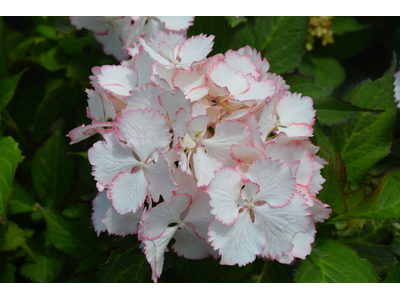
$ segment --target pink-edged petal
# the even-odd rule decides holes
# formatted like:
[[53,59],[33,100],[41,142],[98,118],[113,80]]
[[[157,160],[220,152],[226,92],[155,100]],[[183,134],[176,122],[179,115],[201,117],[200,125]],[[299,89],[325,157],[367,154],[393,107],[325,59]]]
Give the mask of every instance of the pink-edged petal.
[[201,115],[191,119],[188,123],[186,127],[186,131],[192,140],[196,140],[199,137],[203,136],[204,133],[207,128],[208,123],[210,122],[210,118],[206,115]]
[[293,153],[289,151],[287,147],[272,142],[265,145],[265,152],[264,150],[265,157],[269,157],[273,159],[274,160],[278,159],[282,162],[286,162],[290,164],[293,176],[296,176],[298,170],[300,165],[300,161],[298,161],[295,157],[294,159]]
[[259,123],[256,118],[254,114],[250,114],[245,117],[246,121],[246,123],[250,126],[252,133],[251,131],[250,138],[252,139],[254,146],[258,149],[262,151],[264,151],[265,147],[263,138],[262,137],[262,132],[261,132]]
[[165,28],[169,30],[176,31],[187,30],[188,28],[189,27],[193,25],[194,17],[192,16],[157,16],[158,19],[163,23],[165,23]]
[[212,35],[208,36],[201,34],[197,36],[193,36],[189,39],[185,40],[181,46],[178,54],[181,60],[177,66],[185,68],[189,70],[192,69],[191,65],[196,62],[200,62],[204,60],[211,51],[212,49],[214,36]]
[[262,255],[270,259],[275,259],[278,255],[281,256],[287,255],[293,248],[292,238],[299,232],[307,232],[309,223],[312,222],[308,216],[312,213],[307,209],[306,200],[302,195],[295,193],[291,202],[287,205],[283,207],[273,207],[266,203],[263,205],[253,207],[255,218],[254,224],[260,227],[266,232],[267,242],[263,250]]
[[179,187],[173,182],[171,171],[168,166],[166,161],[162,155],[158,155],[158,159],[155,163],[151,162],[145,166],[145,169],[148,173],[148,179],[150,183],[149,192],[156,203],[162,195],[165,201],[169,200],[171,196],[173,191],[174,191]]
[[107,90],[118,95],[129,96],[129,92],[133,90],[137,87],[138,81],[138,77],[137,72],[131,69],[121,66],[110,65],[106,65],[101,68],[101,74],[97,75],[99,84],[102,88]]
[[148,188],[149,183],[145,176],[142,167],[137,172],[133,173],[125,172],[119,174],[112,182],[110,186],[109,192],[109,196],[112,202],[114,207],[119,214],[125,214],[131,212],[135,213],[143,204],[145,200],[147,194]]
[[315,172],[314,167],[313,161],[307,149],[301,143],[295,142],[297,143],[291,143],[286,146],[293,155],[294,159],[300,161],[300,164],[296,174],[296,183],[308,187],[310,184]]
[[249,74],[255,77],[255,78],[259,78],[260,74],[256,66],[251,60],[249,56],[243,56],[232,50],[228,50],[225,54],[225,60],[230,67],[236,71],[241,71],[244,76],[248,75]]
[[310,254],[312,250],[311,245],[314,242],[315,238],[314,239],[316,232],[315,225],[312,221],[309,225],[309,229],[306,233],[302,232],[298,232],[294,237],[292,241],[292,242],[294,246],[290,254],[298,258],[305,259],[306,256]]
[[281,132],[285,132],[288,137],[300,137],[302,138],[309,137],[313,136],[313,128],[311,125],[303,123],[297,124],[293,123],[285,128],[279,127],[279,131]]
[[239,209],[247,203],[240,197],[240,192],[243,185],[244,185],[241,174],[230,168],[225,168],[215,173],[215,177],[211,180],[209,185],[205,188],[204,192],[208,193],[211,199],[209,203],[212,208],[211,213],[220,221],[224,224],[230,225],[237,221],[239,217]]
[[277,261],[283,264],[291,264],[293,262],[294,258],[291,254],[288,254],[284,256],[279,256],[279,254],[276,258]]
[[[166,110],[168,112],[170,121],[175,121],[177,113],[183,108],[187,113],[189,116],[191,112],[190,101],[191,100],[185,99],[185,96],[182,91],[178,88],[177,87],[175,94],[168,92],[163,93],[165,94],[160,95],[159,99],[160,103]],[[186,125],[185,123],[184,128]]]
[[395,79],[393,84],[394,86],[394,94],[395,102],[397,102],[397,106],[399,109],[400,105],[400,71],[396,71],[398,72],[395,72],[394,77]]
[[145,109],[145,110],[126,111],[123,115],[116,118],[114,122],[117,132],[119,138],[126,141],[128,145],[132,147],[143,163],[146,160],[150,153],[158,149],[161,151],[165,149],[169,144],[171,140],[170,128],[167,124],[167,120],[165,116],[161,115],[159,111],[149,110]]
[[117,212],[113,206],[111,206],[101,220],[106,227],[109,234],[124,236],[130,234],[138,234],[138,224],[141,218],[143,212],[143,208],[139,208],[135,213],[127,213],[122,215]]
[[148,43],[150,47],[151,47],[155,50],[157,49],[158,51],[158,47],[160,43],[164,42],[168,45],[171,50],[173,50],[177,44],[182,45],[185,40],[185,38],[182,34],[171,32],[166,33],[161,31],[156,34],[151,38],[150,38]]
[[202,187],[200,186],[208,185],[211,179],[214,178],[214,172],[221,169],[224,164],[215,158],[211,157],[207,154],[204,151],[201,146],[197,146],[196,151],[193,155],[193,165],[194,171],[197,181],[197,187]]
[[264,154],[258,149],[252,146],[248,145],[232,145],[231,148],[231,154],[234,159],[241,163],[250,164],[254,161],[257,160],[261,160],[266,158]]
[[206,244],[205,240],[197,236],[194,230],[190,226],[186,226],[181,229],[177,230],[173,238],[177,241],[173,244],[171,248],[176,252],[178,256],[182,256],[188,259],[195,259],[193,260],[202,259],[211,256],[212,253],[215,259],[216,254],[210,246]]
[[303,195],[306,199],[307,200],[306,204],[310,207],[311,207],[315,204],[314,203],[315,196],[312,195],[308,187],[298,184],[296,184],[296,191]]
[[185,211],[191,203],[191,198],[186,195],[179,195],[172,197],[170,201],[163,202],[159,204],[155,207],[143,213],[142,219],[140,223],[139,234],[141,239],[145,239],[152,240],[157,239],[162,236],[164,232],[167,228],[172,228],[167,226],[175,223],[179,224],[181,221],[180,217],[183,211]]
[[200,86],[191,90],[186,96],[187,99],[190,99],[191,103],[192,102],[199,100],[207,95],[209,91],[209,88],[206,86]]
[[221,258],[220,264],[227,265],[233,265],[238,264],[239,266],[243,266],[255,260],[256,255],[260,255],[267,240],[265,232],[251,221],[250,215],[248,209],[247,209],[240,213],[237,221],[232,225],[226,225],[214,219],[210,224],[209,235],[209,240],[214,249],[219,251]]
[[140,48],[139,51],[138,55],[134,57],[133,69],[137,72],[138,76],[138,87],[140,87],[145,84],[151,83],[151,76],[153,71],[151,67],[151,66],[154,62],[154,61],[146,51],[145,52],[143,48]]
[[108,99],[100,94],[101,92],[93,90],[85,89],[88,96],[88,114],[90,118],[94,121],[101,122],[106,122],[110,119],[114,119],[116,116],[116,114],[112,104]]
[[206,85],[206,81],[204,77],[205,76],[200,73],[200,71],[196,70],[189,72],[186,70],[181,70],[180,72],[175,74],[172,80],[173,87],[174,86],[179,87],[183,92],[186,95],[192,90],[201,86],[205,86]]
[[173,62],[175,61],[175,57],[172,50],[169,46],[165,41],[162,41],[158,46],[158,51],[160,54],[162,56],[169,61]]
[[154,63],[153,63],[151,67],[153,71],[153,82],[158,85],[162,88],[167,91],[172,91],[174,86],[173,85],[172,81],[175,74],[176,74],[176,70],[173,68],[166,68],[162,65],[156,62]]
[[248,79],[243,76],[240,72],[235,72],[227,63],[223,61],[212,67],[211,68],[208,74],[208,76],[216,86],[225,87],[229,90],[230,95],[237,95],[245,92],[249,90],[250,86]]
[[143,86],[137,90],[132,91],[130,95],[126,98],[127,104],[125,110],[135,110],[140,109],[144,110],[146,108],[150,110],[152,109],[160,111],[161,114],[166,114],[165,109],[160,105],[158,97],[164,93],[164,92],[160,87],[149,84]]
[[170,241],[179,227],[175,226],[173,227],[168,227],[160,238],[153,240],[144,240],[145,248],[144,246],[146,258],[150,264],[152,269],[152,280],[157,283],[157,279],[161,276],[164,260],[164,253],[168,251],[167,246]]
[[314,200],[314,204],[313,206],[309,208],[312,213],[312,216],[315,222],[319,222],[323,223],[325,220],[329,218],[330,213],[332,213],[332,211],[331,207],[327,204],[322,203],[320,200],[315,198]]
[[204,139],[202,143],[206,147],[208,156],[215,158],[219,160],[226,166],[230,166],[232,167],[236,165],[236,161],[231,157],[231,151],[230,147],[234,144],[247,145],[252,144],[252,143],[249,137],[251,133],[249,126],[244,124],[239,121],[224,121],[221,123],[217,123],[215,133],[213,137],[208,139]]
[[262,140],[265,141],[268,136],[271,132],[276,126],[276,122],[275,109],[274,105],[271,100],[270,102],[266,103],[262,111],[260,116],[259,121],[260,130],[262,134]]
[[98,193],[95,199],[93,200],[92,205],[93,207],[92,220],[97,236],[99,236],[101,232],[105,231],[106,230],[106,226],[101,222],[101,218],[106,214],[107,210],[111,207],[112,203],[107,199],[107,193],[108,192],[105,191]]
[[261,57],[261,53],[256,50],[258,49],[253,49],[249,46],[245,46],[237,50],[237,53],[242,56],[248,56],[253,63],[258,67],[260,66],[262,62]]
[[172,62],[171,62],[166,59],[161,55],[158,52],[158,45],[153,49],[145,42],[143,38],[139,37],[137,39],[143,48],[150,56],[150,57],[161,65],[164,66],[171,66],[172,64]]
[[323,167],[323,165],[317,161],[315,160],[313,163],[314,169],[314,173],[310,183],[309,187],[308,187],[311,193],[314,194],[314,195],[319,193],[319,192],[322,188],[322,184],[326,181],[321,175],[321,171],[320,171]]
[[187,112],[185,109],[181,108],[176,114],[176,118],[175,122],[171,125],[171,127],[174,133],[173,142],[173,146],[177,145],[178,143],[178,139],[181,138],[185,137],[186,133],[185,129],[187,122]]
[[104,127],[109,127],[113,126],[113,123],[103,122],[96,122],[96,123],[88,125],[83,125],[74,129],[69,132],[67,136],[71,139],[70,145],[77,143],[83,140],[92,136],[101,131],[104,131]]
[[251,78],[249,78],[250,87],[249,90],[244,93],[237,95],[235,95],[235,99],[240,101],[251,100],[256,100],[260,101],[264,100],[269,97],[273,97],[275,94],[276,87],[274,82],[271,80],[267,80],[259,82],[258,82]]
[[184,222],[194,225],[194,229],[196,234],[202,239],[207,240],[208,236],[207,234],[210,221],[215,217],[210,213],[211,207],[209,204],[210,196],[206,193],[201,191],[203,190],[199,189],[197,191],[197,196],[188,209],[188,213],[184,218]]
[[259,185],[250,181],[246,181],[244,188],[240,191],[241,197],[242,199],[246,200],[250,203],[254,203],[252,200],[256,194],[260,192],[260,188]]
[[194,199],[196,198],[197,192],[196,182],[192,177],[185,173],[181,172],[180,168],[177,168],[173,173],[172,177],[175,183],[179,185],[178,189],[174,192],[177,194],[186,194],[190,195]]
[[276,107],[276,112],[279,116],[279,119],[282,125],[288,126],[293,123],[303,123],[313,125],[315,120],[315,111],[313,108],[313,100],[307,96],[301,97],[301,94],[293,93],[295,94],[288,93],[283,95],[284,96],[278,100]]
[[288,163],[277,160],[273,160],[270,158],[265,158],[267,159],[254,161],[249,167],[246,177],[249,180],[256,183],[260,186],[260,191],[253,200],[253,202],[260,201],[267,201],[270,206],[277,207],[281,207],[287,205],[290,201],[295,190],[295,179],[292,175],[291,167]]
[[139,163],[132,154],[132,149],[128,146],[118,141],[114,133],[110,133],[103,136],[106,141],[100,141],[94,144],[92,148],[89,149],[88,154],[89,160],[93,167],[92,175],[95,177],[95,180],[100,182],[105,187],[109,186],[115,177],[121,172],[130,172],[133,168],[139,164]]

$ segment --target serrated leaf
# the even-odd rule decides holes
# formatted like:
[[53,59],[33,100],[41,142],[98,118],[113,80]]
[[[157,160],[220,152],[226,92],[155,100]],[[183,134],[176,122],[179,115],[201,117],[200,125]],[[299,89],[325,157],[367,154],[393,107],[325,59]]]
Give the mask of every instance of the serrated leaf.
[[38,195],[42,199],[41,204],[46,207],[50,208],[54,208],[58,210],[62,207],[63,201],[69,189],[73,174],[74,164],[74,160],[72,156],[67,155],[67,142],[64,136],[62,135],[61,130],[57,130],[36,153],[33,159],[31,171],[34,184]]
[[238,48],[249,45],[259,51],[263,51],[263,56],[267,59],[270,64],[270,72],[280,74],[291,72],[294,68],[300,64],[301,59],[305,52],[304,40],[307,34],[308,17],[281,16],[279,17],[271,16],[269,17],[249,17],[247,22],[235,28],[234,37],[235,42]]
[[399,283],[400,281],[400,265],[398,262],[398,264],[391,268],[388,272],[388,274],[386,280],[383,281],[383,283]]
[[10,137],[0,137],[0,216],[2,216],[5,223],[7,223],[7,208],[9,200],[13,190],[13,180],[14,176],[17,166],[24,158],[21,154],[21,152],[18,148],[18,144]]
[[247,18],[243,16],[225,16],[225,18],[229,25],[233,28],[235,28],[238,24],[242,23],[247,22]]
[[224,53],[230,49],[234,48],[232,40],[232,30],[228,23],[224,17],[197,16],[193,25],[189,27],[187,35],[190,37],[194,35],[198,35],[202,33],[207,35],[207,36],[212,34],[216,37],[214,40],[213,50],[211,52],[208,56],[211,56],[220,53]]
[[58,37],[56,30],[54,27],[47,25],[42,24],[40,25],[39,25],[34,28],[33,29],[33,33],[36,34],[37,34],[49,39],[57,39]]
[[151,275],[150,266],[146,259],[145,255],[139,250],[139,246],[137,245],[127,250],[120,248],[116,249],[111,253],[110,257],[106,263],[100,265],[98,268],[97,278],[99,282],[112,283],[122,283],[145,282],[151,282]]
[[388,172],[381,180],[377,187],[366,199],[355,206],[344,215],[348,218],[352,217],[378,219],[386,219],[399,218],[400,214],[400,170],[393,170],[395,171]]
[[50,240],[54,246],[62,251],[71,255],[77,258],[84,258],[98,251],[96,235],[93,229],[89,227],[87,222],[79,219],[68,218],[53,211],[45,209],[41,209],[46,223],[47,232]]
[[370,27],[370,25],[361,24],[361,23],[357,21],[354,17],[344,16],[337,16],[333,18],[332,23],[331,29],[332,29],[334,35],[340,35],[344,34],[348,32],[354,32]]
[[393,254],[393,247],[387,245],[383,245],[377,244],[361,241],[347,241],[344,243],[354,249],[358,253],[359,257],[367,259],[375,266],[377,271],[381,272],[393,266],[397,263],[397,259]]
[[88,43],[84,40],[79,38],[71,37],[68,37],[58,40],[58,45],[66,54],[71,55],[79,54],[82,55],[83,49],[87,44]]
[[12,98],[14,94],[19,81],[21,77],[25,70],[22,70],[21,72],[16,75],[13,75],[6,77],[0,79],[0,109],[4,108]]
[[378,115],[370,112],[363,112],[355,119],[347,123],[335,126],[328,130],[332,139],[335,151],[339,152],[346,166],[347,175],[353,189],[362,184],[364,176],[370,168],[387,154],[390,148],[392,139],[392,130],[395,111],[395,107],[393,97],[393,75],[396,59],[394,55],[390,68],[383,77],[373,82],[368,80],[359,85],[354,87],[343,95],[344,100],[360,107],[375,110],[386,110]]
[[11,197],[9,202],[8,213],[11,214],[16,214],[20,213],[33,212],[34,200],[19,184],[15,183],[15,189]]
[[327,255],[326,257],[319,257],[312,253],[303,260],[300,261],[295,274],[295,282],[300,283],[330,283],[334,282],[339,283],[375,283],[379,282],[379,278],[372,264],[365,259],[359,257],[355,251],[348,247],[336,241],[328,239],[321,239],[316,241],[316,243],[321,252]]
[[357,118],[362,112],[370,111],[374,113],[380,113],[384,111],[376,111],[354,106],[350,103],[345,101],[333,93],[328,96],[314,100],[314,107],[316,110],[316,117],[321,124],[328,126],[337,125],[342,123],[346,123],[350,120]]
[[0,226],[0,251],[9,251],[16,250],[19,246],[27,252],[31,256],[34,261],[35,257],[30,248],[27,244],[25,237],[24,232],[18,225],[13,222],[8,222],[7,230],[5,226]]
[[319,99],[327,96],[331,94],[330,90],[324,87],[320,87],[316,86],[314,78],[308,76],[300,75],[296,75],[290,74],[284,76],[285,81],[290,87],[290,92],[302,93],[303,96],[309,96],[315,101]]
[[345,77],[345,71],[341,65],[339,61],[332,57],[327,57],[317,56],[309,52],[303,57],[301,65],[299,68],[299,72],[305,75],[312,76],[315,78],[315,83],[319,86],[324,86],[332,90],[340,85],[344,81]]
[[59,50],[57,46],[54,42],[52,44],[50,41],[43,38],[45,40],[36,39],[35,44],[32,50],[32,56],[27,58],[27,59],[32,61],[38,64],[43,67],[49,71],[57,71],[65,68],[67,63],[65,54]]
[[25,263],[20,270],[21,274],[34,282],[43,283],[50,282],[54,282],[56,277],[60,274],[65,261],[65,255],[59,251],[58,251],[48,242],[40,238],[37,242],[39,244],[32,250],[36,258],[36,263],[28,258]]

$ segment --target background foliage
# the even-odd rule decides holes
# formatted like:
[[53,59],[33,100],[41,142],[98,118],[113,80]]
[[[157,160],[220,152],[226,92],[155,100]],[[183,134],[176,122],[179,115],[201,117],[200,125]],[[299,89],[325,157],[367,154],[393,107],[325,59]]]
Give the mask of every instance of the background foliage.
[[[400,282],[400,122],[393,98],[393,74],[399,67],[396,57],[400,57],[400,17],[335,17],[332,21],[334,43],[323,46],[317,38],[311,51],[306,51],[309,17],[197,17],[187,35],[212,34],[216,36],[212,55],[247,45],[257,48],[270,63],[272,72],[283,75],[293,92],[300,92],[313,98],[317,114],[313,142],[320,147],[320,155],[330,163],[322,171],[326,182],[318,197],[334,209],[328,222],[317,224],[317,234],[312,254],[290,266],[260,259],[245,267],[221,266],[212,258],[196,261],[183,259],[172,252],[166,253],[162,282]],[[91,202],[97,194],[86,152],[98,137],[93,137],[70,147],[65,136],[70,130],[87,122],[85,88],[89,87],[91,67],[118,63],[113,57],[105,55],[90,31],[76,31],[67,17],[4,17],[0,25],[0,151],[0,282],[149,282],[151,277],[150,266],[141,252],[136,236],[118,237],[102,234],[97,238],[91,222]]]

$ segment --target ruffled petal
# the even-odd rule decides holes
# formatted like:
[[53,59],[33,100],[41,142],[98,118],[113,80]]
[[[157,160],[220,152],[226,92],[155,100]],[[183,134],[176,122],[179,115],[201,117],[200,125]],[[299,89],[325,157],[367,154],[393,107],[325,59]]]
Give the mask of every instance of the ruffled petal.
[[106,214],[107,210],[111,207],[112,203],[107,199],[107,193],[108,192],[104,191],[102,192],[97,194],[96,198],[93,200],[92,205],[93,206],[92,221],[96,232],[99,237],[100,233],[106,230],[106,226],[101,222],[101,218]]
[[141,218],[143,212],[143,208],[139,208],[135,213],[127,213],[123,215],[118,213],[112,205],[107,211],[105,215],[101,219],[102,223],[106,226],[108,233],[111,234],[123,236],[130,234],[138,234],[138,224]]

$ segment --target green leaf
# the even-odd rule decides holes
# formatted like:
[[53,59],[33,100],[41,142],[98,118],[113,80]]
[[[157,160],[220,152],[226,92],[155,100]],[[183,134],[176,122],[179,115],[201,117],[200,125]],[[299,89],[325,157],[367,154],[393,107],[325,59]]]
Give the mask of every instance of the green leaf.
[[234,37],[235,42],[238,48],[248,45],[253,48],[255,48],[259,51],[263,51],[265,57],[270,64],[270,72],[280,74],[293,71],[300,63],[301,59],[305,52],[304,40],[307,35],[308,18],[303,16],[299,17],[292,17],[283,16],[279,17],[249,17],[247,22],[235,28]]
[[386,283],[399,283],[400,281],[400,265],[398,262],[398,264],[389,270],[387,277],[385,281],[382,282]]
[[395,113],[395,108],[393,94],[393,73],[396,66],[394,57],[390,67],[383,77],[373,82],[368,80],[346,92],[343,97],[345,101],[349,102],[357,106],[374,110],[386,110],[378,115],[370,112],[363,112],[355,119],[347,123],[332,127],[328,132],[332,139],[335,151],[339,152],[346,166],[347,175],[353,189],[362,184],[364,176],[371,167],[388,153],[391,147],[393,122]]
[[47,209],[41,209],[46,222],[47,232],[52,243],[56,248],[77,258],[84,258],[94,254],[95,252],[99,251],[97,247],[97,239],[94,230],[88,226],[88,222],[78,219],[69,218]]
[[7,222],[7,208],[9,200],[13,190],[13,180],[14,176],[17,166],[24,158],[21,154],[21,152],[18,148],[18,144],[10,137],[0,137],[0,215],[3,219],[6,224]]
[[95,255],[92,255],[83,259],[82,260],[79,264],[75,272],[76,273],[77,273],[91,269],[99,265],[100,264],[104,263],[107,261],[107,257],[104,252],[96,252]]
[[0,109],[4,108],[7,105],[14,95],[16,88],[21,77],[25,70],[22,70],[21,72],[16,75],[13,75],[6,77],[0,79]]
[[348,211],[344,216],[349,217],[380,219],[386,219],[399,218],[400,214],[400,170],[395,170],[390,172],[389,172],[383,177],[375,190],[363,201]]
[[315,78],[315,83],[319,86],[326,86],[327,88],[332,90],[340,85],[344,81],[345,77],[345,71],[339,62],[339,61],[332,57],[327,57],[317,56],[309,52],[305,55],[299,68],[299,72],[305,75],[312,76]]
[[49,39],[57,39],[58,37],[57,33],[55,28],[51,26],[45,25],[42,24],[37,26],[33,29],[33,33],[36,34],[37,34]]
[[15,282],[15,278],[14,274],[16,270],[16,268],[10,263],[4,261],[0,261],[0,283],[13,283]]
[[51,41],[43,39],[36,39],[35,44],[32,50],[32,57],[29,57],[28,59],[40,65],[49,71],[57,71],[66,68],[66,58],[64,52],[60,51],[54,41]]
[[393,254],[393,247],[387,245],[383,245],[377,244],[361,241],[346,241],[345,244],[351,247],[358,252],[359,257],[366,258],[375,266],[377,271],[381,272],[393,266],[397,263],[397,259]]
[[354,32],[370,27],[370,25],[367,25],[359,23],[354,17],[344,16],[337,16],[333,18],[331,28],[335,36],[336,35],[340,35],[344,34],[348,32]]
[[232,29],[228,24],[224,17],[197,16],[193,25],[189,27],[187,35],[190,37],[194,35],[198,35],[202,33],[207,35],[213,35],[215,36],[213,48],[212,52],[207,56],[211,56],[220,53],[224,53],[230,49],[234,48],[232,37]]
[[328,126],[337,125],[342,123],[346,123],[352,119],[357,118],[362,112],[371,111],[375,113],[380,113],[383,111],[375,111],[355,106],[350,103],[345,101],[335,94],[332,94],[325,97],[314,100],[314,107],[316,110],[316,117],[321,124]]
[[0,228],[0,251],[10,251],[15,250],[19,247],[21,247],[26,251],[24,252],[28,253],[34,260],[35,258],[30,248],[26,243],[26,239],[24,233],[22,229],[18,227],[18,225],[13,222],[9,222],[8,227],[2,226]]
[[88,44],[85,40],[73,37],[68,37],[66,38],[60,39],[58,42],[58,46],[67,54],[69,55],[80,54],[79,58],[80,57],[81,57],[83,50],[83,48]]
[[316,86],[314,78],[302,75],[296,75],[290,74],[284,76],[286,83],[290,86],[290,90],[293,94],[294,92],[298,93],[302,93],[303,96],[309,96],[315,101],[322,98],[329,96],[332,92],[324,87],[320,87]]
[[0,77],[6,76],[8,74],[7,72],[7,68],[5,60],[5,56],[3,50],[3,21],[1,16],[0,19]]
[[28,258],[25,264],[21,267],[20,271],[22,275],[31,280],[39,283],[54,282],[56,277],[60,274],[65,261],[65,255],[57,250],[48,242],[45,242],[42,237],[38,242],[41,242],[33,251],[37,261],[35,262]]
[[233,16],[225,16],[226,21],[227,21],[232,28],[236,27],[238,24],[247,22],[247,18],[243,16],[237,16],[239,17]]
[[118,248],[111,253],[110,257],[106,263],[100,265],[98,268],[97,278],[99,282],[112,283],[121,283],[144,282],[151,282],[151,275],[150,266],[146,259],[145,255],[139,250],[139,246],[138,245],[126,250],[122,248]]
[[[263,263],[263,267],[260,273],[250,275],[250,279],[245,282],[254,283],[284,283],[282,282],[291,283],[293,280],[293,266],[291,266],[279,263],[276,261],[271,261],[265,260]],[[261,264],[261,261],[257,262]]]
[[10,214],[16,214],[20,213],[33,212],[34,200],[20,185],[16,183],[15,185],[15,189],[9,203],[8,212]]
[[85,219],[90,218],[92,211],[92,209],[90,205],[87,204],[89,203],[78,203],[78,204],[70,206],[66,208],[62,211],[62,215],[72,218],[78,218]]
[[321,170],[321,174],[326,180],[321,191],[319,192],[318,197],[321,201],[330,205],[332,209],[333,214],[338,214],[343,213],[346,209],[344,194],[347,182],[346,177],[346,168],[339,154],[333,151],[333,147],[330,140],[324,133],[317,122],[314,126],[314,132],[318,146],[320,147],[320,156],[330,163]]
[[326,255],[326,257],[319,257],[312,253],[303,260],[300,261],[295,274],[295,282],[300,283],[329,283],[333,282],[340,283],[375,283],[379,282],[379,278],[371,263],[370,263],[365,259],[358,257],[356,252],[350,248],[336,241],[328,239],[322,239],[315,241],[320,251]]
[[66,154],[67,150],[67,139],[62,135],[61,130],[57,130],[36,153],[33,159],[31,171],[33,180],[37,193],[42,200],[42,205],[49,208],[54,208],[58,210],[62,207],[63,201],[69,190],[73,174],[74,165],[74,161],[73,157]]
[[64,16],[60,17],[55,17],[52,21],[52,23],[57,32],[62,34],[66,34],[71,32],[76,28],[72,25],[71,25],[69,17]]

